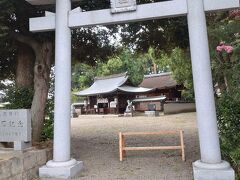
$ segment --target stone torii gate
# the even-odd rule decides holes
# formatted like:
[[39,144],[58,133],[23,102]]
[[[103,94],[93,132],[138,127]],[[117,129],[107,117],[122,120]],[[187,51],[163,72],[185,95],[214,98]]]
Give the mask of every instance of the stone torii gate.
[[[30,18],[30,31],[35,32],[51,31],[56,30],[55,45],[55,103],[54,126],[54,146],[53,159],[44,166],[39,169],[39,173],[40,177],[48,177],[67,178],[72,177],[78,173],[82,167],[82,162],[70,158],[70,104],[71,82],[71,28],[85,27],[90,26],[132,22],[145,20],[166,18],[180,16],[187,16],[188,22],[190,44],[192,65],[196,103],[201,159],[193,163],[194,180],[234,180],[234,172],[228,162],[222,161],[221,157],[218,132],[211,71],[205,12],[224,10],[234,8],[239,8],[239,0],[174,0],[140,5],[136,5],[136,0],[111,0],[112,9],[82,12],[81,8],[71,9],[71,0],[56,0],[56,14],[48,12],[47,11],[45,17]],[[55,0],[25,0],[34,5],[54,4]]]

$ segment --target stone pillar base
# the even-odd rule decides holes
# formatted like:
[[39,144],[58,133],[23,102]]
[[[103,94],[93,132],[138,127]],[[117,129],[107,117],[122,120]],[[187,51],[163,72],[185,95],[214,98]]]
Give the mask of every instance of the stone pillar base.
[[152,117],[160,116],[159,115],[159,111],[145,111],[145,116]]
[[125,112],[124,115],[124,117],[133,117],[133,113],[131,112]]
[[14,141],[14,150],[17,151],[21,151],[31,147],[32,145],[31,141],[29,142],[18,141]]
[[73,177],[77,175],[81,170],[83,166],[83,162],[81,161],[71,160],[67,162],[59,162],[49,161],[46,165],[39,168],[39,177],[42,178],[53,178],[68,179]]
[[204,163],[199,160],[193,163],[193,168],[194,180],[233,180],[235,179],[235,175],[234,171],[231,167],[228,162],[224,161],[221,162],[223,163],[215,164],[210,164]]

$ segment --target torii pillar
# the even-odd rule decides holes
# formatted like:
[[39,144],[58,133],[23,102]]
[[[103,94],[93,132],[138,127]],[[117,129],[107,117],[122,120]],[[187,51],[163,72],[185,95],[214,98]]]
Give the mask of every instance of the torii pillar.
[[[71,11],[71,0],[56,0],[56,15],[49,13],[44,17],[30,19],[30,30],[36,32],[43,31],[56,30],[55,59],[56,66],[55,83],[55,100],[54,135],[54,159],[38,170],[41,177],[47,177],[68,178],[77,174],[80,170],[83,163],[70,158],[70,103],[71,69],[71,35],[70,28],[75,28],[98,25],[104,25],[118,23],[128,23],[134,21],[146,20],[180,16],[187,16],[188,21],[191,55],[194,85],[197,113],[198,128],[199,136],[201,159],[193,163],[194,180],[234,180],[234,171],[226,161],[222,161],[221,157],[217,124],[216,112],[213,89],[209,50],[206,24],[205,11],[214,11],[235,8],[239,8],[239,0],[175,0],[139,5],[136,7],[136,0],[110,0],[114,6],[125,3],[134,5],[131,7],[125,6],[119,9],[108,9],[95,11],[83,12],[78,8]],[[54,3],[54,0],[26,0],[35,5]],[[120,10],[125,12],[123,13],[111,14],[111,12],[117,12]]]
[[70,111],[71,103],[71,30],[68,26],[68,14],[71,9],[71,0],[56,0],[56,17],[55,24],[56,22],[55,39],[55,80],[54,119],[54,132],[53,155],[53,160],[47,162],[47,164],[39,169],[39,177],[49,177],[62,178],[66,179],[74,176],[81,170],[82,166],[82,162],[71,159],[70,155],[71,141],[70,143],[71,135]]
[[192,71],[194,83],[194,88],[196,104],[197,113],[198,129],[200,148],[201,159],[193,163],[194,180],[234,180],[234,172],[229,163],[225,161],[222,161],[221,156],[218,132],[216,112],[212,79],[208,39],[206,20],[204,9],[204,5],[202,0],[188,0],[188,16],[187,14],[188,24],[190,45],[192,66]]

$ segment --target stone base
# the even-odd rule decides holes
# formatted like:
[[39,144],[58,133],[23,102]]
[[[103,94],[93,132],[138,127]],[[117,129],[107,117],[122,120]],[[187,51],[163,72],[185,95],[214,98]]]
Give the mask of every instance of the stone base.
[[32,145],[32,143],[30,142],[16,141],[14,141],[14,150],[19,151],[24,150],[31,147]]
[[159,115],[159,111],[145,111],[145,116],[152,117],[160,116]]
[[[77,175],[81,170],[83,166],[83,162],[81,161],[76,161],[76,163],[72,165],[68,166],[61,166],[64,162],[59,165],[59,167],[57,164],[59,163],[55,162],[55,163],[53,162],[52,164],[57,166],[54,167],[52,166],[48,166],[48,164],[39,168],[39,177],[44,178],[53,178],[68,179],[73,177]],[[68,162],[65,163],[68,164]],[[51,160],[50,162],[52,162]]]
[[216,164],[210,164],[204,163],[199,160],[193,163],[193,168],[194,180],[234,180],[235,178],[234,170],[230,167],[229,163],[225,161],[222,161],[222,163]]
[[32,147],[27,149],[23,151],[15,151],[11,148],[7,149],[7,148],[0,149],[0,179],[3,180],[35,180],[39,179],[39,175],[38,171],[39,167],[45,165],[48,159],[52,159],[52,149],[37,149]]
[[131,112],[125,112],[124,115],[124,117],[133,117],[133,113]]

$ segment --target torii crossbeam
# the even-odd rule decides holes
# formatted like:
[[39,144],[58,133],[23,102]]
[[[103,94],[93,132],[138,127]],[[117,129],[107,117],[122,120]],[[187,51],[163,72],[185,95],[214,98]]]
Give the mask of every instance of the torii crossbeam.
[[[137,21],[149,20],[154,19],[159,19],[173,17],[182,16],[186,16],[188,12],[187,0],[173,0],[169,1],[153,3],[138,5],[137,11],[114,14],[110,13],[110,9],[82,12],[80,7],[73,10],[69,11],[69,17],[68,26],[71,28],[76,28],[97,25],[117,24],[122,23],[127,23]],[[38,32],[55,30],[55,13],[46,13],[45,17],[30,18],[30,31],[34,32]],[[221,10],[231,9],[239,6],[239,0],[204,0],[204,10],[207,12]],[[31,0],[32,3],[35,0]]]
[[[54,4],[56,1],[56,14],[47,12],[45,17],[30,18],[30,31],[35,32],[51,31],[56,30],[55,47],[55,97],[54,132],[54,147],[53,160],[48,162],[47,164],[39,169],[39,176],[44,177],[68,178],[77,174],[80,170],[83,163],[70,158],[70,108],[71,74],[71,28],[87,27],[88,26],[113,24],[164,18],[183,16],[187,16],[188,22],[190,44],[195,96],[196,101],[198,128],[201,155],[201,159],[193,163],[194,180],[234,180],[234,171],[227,162],[222,161],[221,157],[217,125],[216,111],[214,99],[209,50],[208,41],[205,12],[224,10],[235,8],[239,8],[239,0],[175,0],[146,4],[136,6],[136,0],[111,0],[112,6],[117,9],[108,9],[93,11],[82,12],[81,8],[71,9],[71,0],[25,0],[35,5]],[[130,4],[135,6],[129,6]]]

